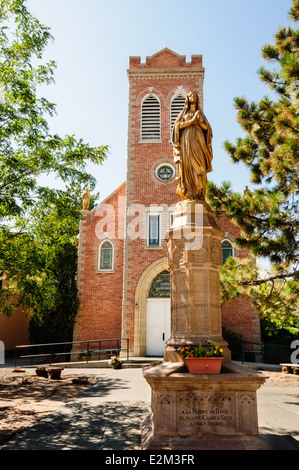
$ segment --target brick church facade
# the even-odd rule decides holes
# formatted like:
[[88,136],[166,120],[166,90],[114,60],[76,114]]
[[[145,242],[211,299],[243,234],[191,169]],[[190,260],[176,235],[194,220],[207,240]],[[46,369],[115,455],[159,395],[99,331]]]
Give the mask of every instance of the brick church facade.
[[[191,56],[191,62],[186,62],[186,57],[166,48],[149,57],[142,63],[140,57],[131,57],[128,71],[129,89],[128,139],[127,148],[127,180],[108,197],[92,211],[82,211],[79,239],[78,272],[78,285],[80,305],[74,330],[74,341],[115,338],[129,338],[131,356],[160,356],[170,335],[170,300],[167,255],[167,230],[171,223],[172,210],[177,202],[175,172],[172,153],[171,130],[176,117],[182,108],[187,93],[191,90],[197,91],[203,107],[203,90],[204,72],[201,55]],[[241,335],[248,342],[260,342],[259,320],[251,305],[249,298],[228,303],[222,309],[222,324],[226,329]],[[230,254],[245,257],[246,253],[233,247],[233,241],[238,233],[238,228],[222,217],[217,223],[224,234],[222,245],[223,261]]]

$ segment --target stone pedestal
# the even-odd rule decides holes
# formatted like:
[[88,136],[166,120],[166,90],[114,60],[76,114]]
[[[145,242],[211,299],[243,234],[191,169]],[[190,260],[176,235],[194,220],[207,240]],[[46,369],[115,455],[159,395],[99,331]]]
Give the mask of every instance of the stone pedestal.
[[224,351],[224,361],[229,361],[231,357],[227,344],[222,337],[222,331],[219,274],[222,264],[222,257],[221,242],[223,234],[218,227],[211,209],[209,205],[203,201],[202,202],[185,200],[177,204],[174,214],[172,227],[169,234],[168,249],[168,255],[171,285],[171,337],[168,341],[164,356],[165,361],[178,361],[178,355],[174,352],[174,348],[186,345],[194,345],[205,344],[210,340],[215,340]]
[[268,449],[258,434],[258,424],[256,391],[266,379],[261,373],[227,362],[220,374],[211,375],[187,373],[183,364],[177,363],[164,362],[159,366],[153,367],[144,371],[144,376],[152,390],[152,414],[142,423],[142,449],[191,450],[257,450]]
[[[233,364],[228,346],[222,337],[222,332],[219,273],[222,263],[221,241],[223,234],[218,228],[210,206],[203,201],[184,201],[177,204],[172,227],[169,234],[168,253],[171,282],[171,335],[164,352],[164,361],[159,365],[146,369],[143,373],[152,390],[152,412],[142,425],[142,449],[196,450],[223,449],[266,449],[265,443],[258,437],[258,427],[256,391],[266,379],[262,374]],[[220,374],[189,374],[175,349],[180,346],[205,344],[210,340],[215,341],[224,351],[224,358]]]

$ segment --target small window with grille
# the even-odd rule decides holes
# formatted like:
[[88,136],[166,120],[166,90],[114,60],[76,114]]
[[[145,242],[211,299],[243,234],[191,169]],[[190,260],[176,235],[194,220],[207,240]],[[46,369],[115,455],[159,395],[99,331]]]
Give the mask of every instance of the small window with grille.
[[170,134],[172,134],[172,130],[176,119],[179,114],[183,109],[185,104],[186,97],[181,93],[179,94],[178,94],[173,98],[171,102],[170,117]]
[[150,93],[144,100],[142,104],[141,111],[141,140],[160,140],[161,136],[161,117],[160,102],[156,96]]

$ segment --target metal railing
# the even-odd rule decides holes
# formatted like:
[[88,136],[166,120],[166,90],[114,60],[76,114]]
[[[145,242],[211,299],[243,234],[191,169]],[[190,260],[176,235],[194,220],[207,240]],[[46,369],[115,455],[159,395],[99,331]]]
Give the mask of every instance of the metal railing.
[[[121,351],[126,352],[127,361],[129,358],[129,338],[113,338],[111,339],[89,340],[83,341],[37,344],[16,346],[14,362],[15,368],[19,359],[25,360],[29,359],[32,366],[35,359],[36,360],[49,359],[49,364],[60,362],[62,357],[64,358],[64,362],[68,362],[67,359],[70,361],[72,355],[77,355],[78,360],[88,363],[93,356],[93,360],[100,360],[105,358],[109,355],[119,355]],[[122,347],[122,343],[125,343],[126,347]],[[85,344],[85,349],[81,346]],[[24,352],[29,352],[29,354],[24,354]],[[98,359],[94,359],[95,356]],[[102,347],[104,342],[104,347]]]
[[249,362],[255,363],[274,364],[279,364],[283,362],[290,362],[290,356],[293,350],[290,348],[290,344],[280,344],[268,343],[264,342],[262,343],[242,341],[232,341],[228,340],[228,346],[231,352],[232,360],[241,361],[242,363]]

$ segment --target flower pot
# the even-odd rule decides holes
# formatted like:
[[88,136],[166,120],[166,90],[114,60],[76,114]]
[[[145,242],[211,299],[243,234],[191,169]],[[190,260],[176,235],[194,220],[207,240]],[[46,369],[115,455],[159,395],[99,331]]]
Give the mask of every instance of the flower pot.
[[187,368],[188,368],[189,373],[198,373],[215,374],[220,373],[221,368],[222,364],[222,357],[204,357],[194,358],[186,357],[185,359]]

